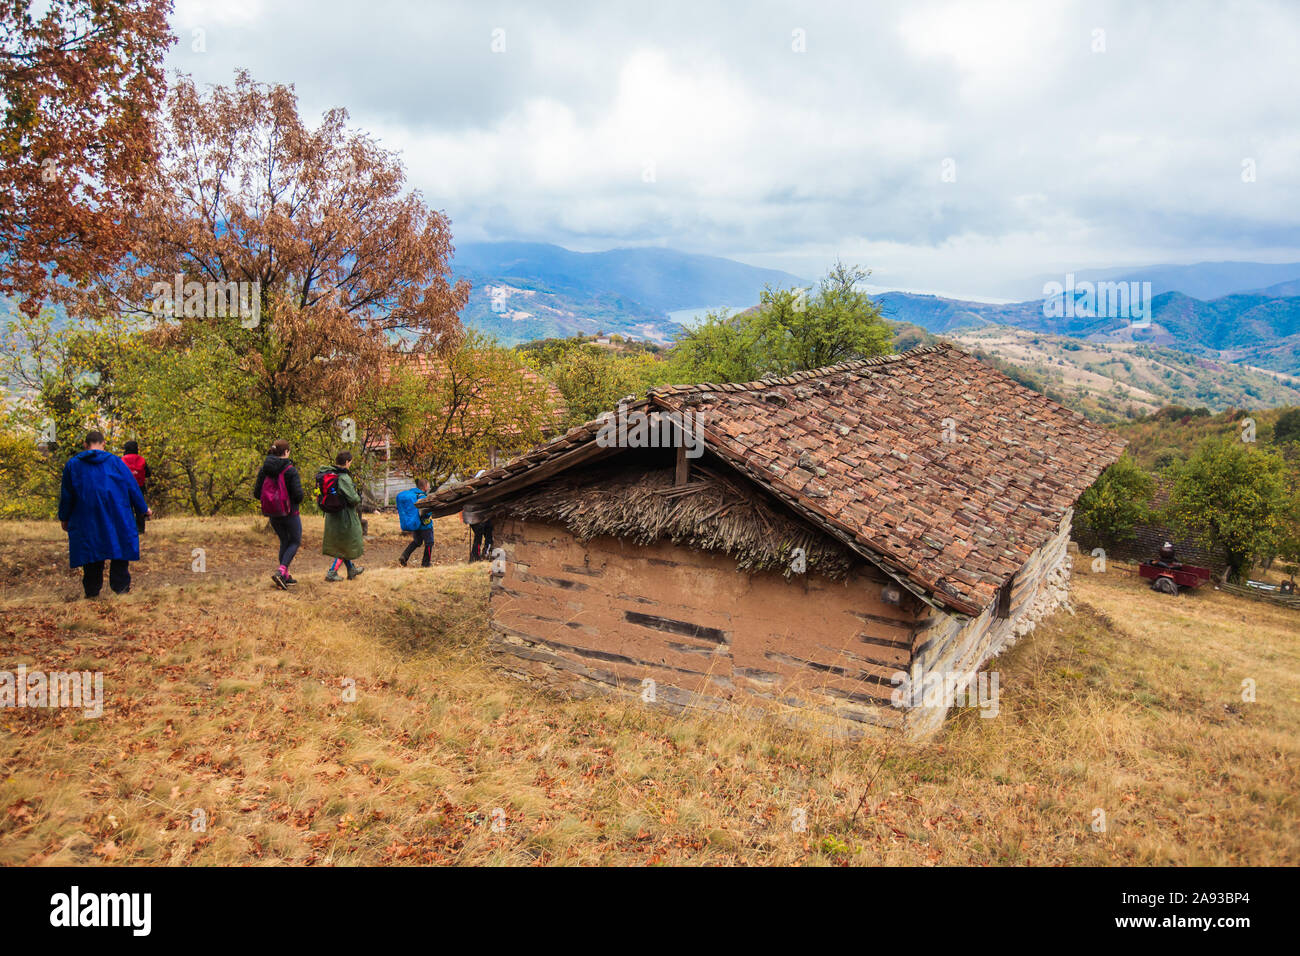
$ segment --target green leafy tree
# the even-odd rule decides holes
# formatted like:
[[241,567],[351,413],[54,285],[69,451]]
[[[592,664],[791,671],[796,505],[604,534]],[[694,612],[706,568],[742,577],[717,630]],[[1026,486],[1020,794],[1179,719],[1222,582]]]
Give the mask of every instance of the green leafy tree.
[[544,370],[563,395],[568,406],[568,424],[588,421],[613,408],[624,398],[630,395],[640,397],[649,388],[666,380],[667,370],[662,363],[647,355],[614,355],[592,346],[571,351],[560,361]]
[[313,431],[294,420],[294,410],[286,410],[275,423],[255,397],[256,375],[231,354],[227,342],[214,330],[197,329],[187,349],[170,349],[150,340],[132,353],[117,377],[130,405],[118,415],[130,436],[136,438],[151,470],[149,497],[154,510],[205,515],[245,512],[252,507],[251,480],[270,441],[280,436],[290,439],[296,461],[304,461],[304,438]]
[[681,383],[711,382],[716,383],[754,381],[771,368],[768,356],[761,351],[757,339],[758,331],[749,312],[731,316],[725,311],[709,312],[679,338],[669,354],[669,369],[673,381]]
[[611,350],[597,346],[584,339],[575,337],[568,339],[547,339],[519,348],[518,352],[528,365],[555,385],[563,396],[568,409],[565,424],[570,425],[588,421],[613,408],[628,395],[642,396],[647,389],[671,380],[670,368],[653,350],[640,348]]
[[255,375],[216,331],[200,327],[185,348],[172,348],[158,331],[114,316],[97,322],[59,323],[48,310],[32,318],[18,313],[7,323],[0,357],[10,397],[2,427],[8,468],[0,479],[6,487],[6,514],[48,518],[56,506],[62,464],[80,449],[84,432],[92,426],[105,432],[109,449],[118,452],[125,440],[136,439],[152,471],[147,495],[158,513],[181,511],[201,515],[246,511],[253,505],[247,491],[263,450],[273,437],[289,437],[298,453],[322,428],[322,413],[300,405],[287,410],[274,422],[254,399]]
[[1175,465],[1184,459],[1185,455],[1180,449],[1170,446],[1165,446],[1156,450],[1153,454],[1153,467],[1158,471],[1162,471]]
[[752,381],[768,375],[783,375],[891,352],[894,332],[870,297],[857,287],[870,272],[837,262],[813,294],[801,288],[763,290],[758,308],[731,316],[711,313],[681,337],[669,356],[675,382],[725,382]]
[[809,297],[804,289],[764,290],[760,300],[761,306],[753,320],[760,349],[768,357],[769,371],[781,374],[823,367],[850,360],[886,354],[892,350],[893,330],[883,319],[879,309],[857,285],[868,278],[870,271],[838,262],[821,281],[815,295]]
[[1187,462],[1177,468],[1166,514],[1176,529],[1202,537],[1211,547],[1225,553],[1231,580],[1240,580],[1250,569],[1256,558],[1275,556],[1288,533],[1293,504],[1287,486],[1286,462],[1275,451],[1230,438],[1204,442]]
[[0,376],[7,394],[4,426],[8,447],[29,449],[14,459],[8,475],[14,497],[5,511],[40,518],[54,513],[61,471],[68,458],[80,450],[85,430],[100,427],[111,439],[116,436],[114,413],[121,409],[122,395],[114,373],[135,342],[126,323],[115,321],[86,325],[59,323],[52,311],[44,310],[33,316],[14,312],[0,330]]
[[1104,471],[1079,499],[1076,508],[1076,520],[1084,531],[1090,534],[1105,548],[1112,549],[1121,542],[1135,538],[1134,528],[1149,518],[1148,504],[1154,492],[1154,479],[1147,473],[1126,453]]
[[580,336],[565,338],[551,338],[536,340],[522,345],[516,346],[516,350],[529,366],[540,371],[561,361],[570,353],[587,345],[589,340]]
[[58,484],[50,465],[48,453],[42,451],[38,435],[15,409],[10,409],[0,424],[0,518],[54,518],[57,507]]
[[1280,561],[1282,569],[1290,577],[1293,582],[1300,571],[1300,496],[1295,496],[1293,500],[1289,522],[1277,548],[1277,557]]
[[1274,426],[1273,443],[1279,445],[1290,442],[1300,442],[1300,407],[1287,410],[1280,415]]

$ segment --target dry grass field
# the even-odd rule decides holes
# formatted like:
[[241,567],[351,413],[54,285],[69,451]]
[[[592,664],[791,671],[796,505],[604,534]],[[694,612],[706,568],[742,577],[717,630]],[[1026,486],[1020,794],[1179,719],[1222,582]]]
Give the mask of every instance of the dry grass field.
[[[1000,713],[990,720],[971,709],[952,713],[940,737],[923,745],[871,738],[853,743],[811,736],[779,723],[663,713],[630,700],[563,700],[503,675],[485,654],[487,570],[465,564],[466,532],[455,519],[438,522],[438,567],[400,569],[395,519],[373,516],[364,576],[351,583],[325,583],[319,519],[311,519],[291,594],[271,588],[273,540],[254,518],[152,522],[131,595],[82,602],[57,523],[8,523],[0,568],[0,669],[99,670],[105,674],[105,709],[98,720],[68,710],[0,709],[0,864],[917,864],[1295,864],[1300,861],[1297,760],[1300,725],[1300,614],[1206,589],[1173,599],[1152,593],[1122,568],[1075,578],[1075,603],[993,664],[1000,675]],[[193,549],[202,547],[208,571],[191,571]],[[1245,680],[1255,683],[1256,702],[1242,700]]]

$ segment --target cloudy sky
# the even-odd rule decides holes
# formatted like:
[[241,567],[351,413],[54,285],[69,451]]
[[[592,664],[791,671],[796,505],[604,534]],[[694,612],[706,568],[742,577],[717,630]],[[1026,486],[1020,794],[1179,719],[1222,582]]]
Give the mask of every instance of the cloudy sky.
[[815,277],[837,256],[872,269],[878,285],[984,298],[1018,293],[1026,277],[1097,267],[1209,260],[1300,261],[1300,2],[1093,2],[791,3],[646,0],[595,3],[177,0],[170,66],[206,83],[228,83],[239,66],[261,81],[293,83],[305,117],[335,105],[404,158],[412,185],[451,217],[457,242],[521,238],[582,250],[655,244],[723,256]]

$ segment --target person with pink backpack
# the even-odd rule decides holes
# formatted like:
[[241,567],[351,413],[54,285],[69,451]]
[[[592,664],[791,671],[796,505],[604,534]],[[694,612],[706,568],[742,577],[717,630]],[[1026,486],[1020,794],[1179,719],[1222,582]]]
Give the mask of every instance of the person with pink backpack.
[[272,582],[283,591],[298,583],[289,573],[289,567],[301,544],[302,528],[299,510],[303,495],[300,476],[289,455],[289,443],[280,438],[273,443],[257,475],[252,496],[260,501],[262,513],[267,516],[280,542],[278,570],[272,575]]

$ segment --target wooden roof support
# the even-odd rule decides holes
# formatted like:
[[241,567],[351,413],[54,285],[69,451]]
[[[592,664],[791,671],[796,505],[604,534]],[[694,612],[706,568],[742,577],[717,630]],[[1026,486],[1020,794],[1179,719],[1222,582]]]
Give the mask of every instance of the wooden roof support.
[[472,498],[475,504],[487,504],[545,479],[572,466],[593,461],[622,450],[616,446],[602,446],[593,439],[538,466],[522,471],[515,475],[496,482],[470,494],[459,496],[453,501],[439,504],[430,510],[434,518],[457,513]]

